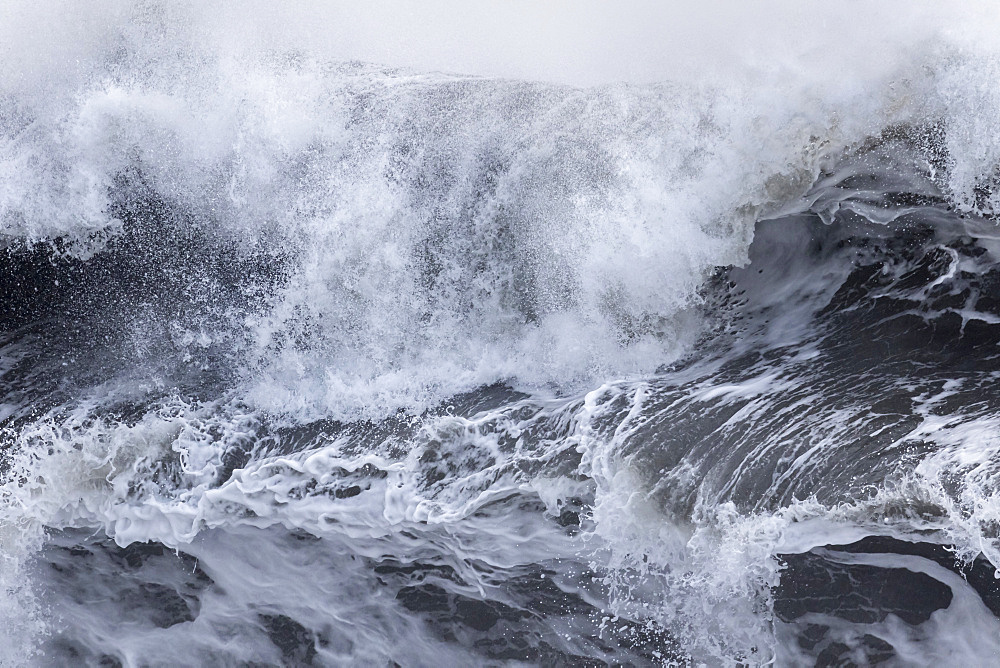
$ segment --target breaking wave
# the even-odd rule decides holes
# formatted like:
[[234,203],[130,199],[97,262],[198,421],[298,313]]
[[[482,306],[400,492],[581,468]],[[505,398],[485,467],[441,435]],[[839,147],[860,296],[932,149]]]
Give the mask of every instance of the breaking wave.
[[[513,663],[556,665],[888,665],[982,664],[999,651],[997,447],[1000,309],[998,56],[967,14],[946,19],[923,5],[884,34],[864,25],[833,36],[780,18],[770,36],[788,40],[750,50],[734,16],[703,45],[669,44],[639,76],[592,65],[546,67],[528,58],[539,41],[591,33],[587,18],[508,48],[488,64],[461,42],[398,54],[387,43],[439,29],[423,23],[406,33],[393,15],[376,31],[354,11],[287,8],[145,4],[5,8],[0,37],[12,69],[0,76],[0,583],[0,663],[52,665],[455,665]],[[476,35],[495,8],[449,19]],[[847,30],[851,16],[826,9],[825,20]],[[621,37],[637,25],[611,21],[607,33]]]

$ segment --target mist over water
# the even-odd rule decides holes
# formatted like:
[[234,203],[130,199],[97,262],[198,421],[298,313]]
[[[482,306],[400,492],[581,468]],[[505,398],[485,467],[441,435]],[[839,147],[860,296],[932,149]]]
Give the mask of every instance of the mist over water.
[[998,44],[990,5],[718,3],[684,11],[656,3],[449,3],[52,3],[42,7],[13,1],[0,10],[0,665],[991,665],[1000,653],[997,444],[1000,313]]

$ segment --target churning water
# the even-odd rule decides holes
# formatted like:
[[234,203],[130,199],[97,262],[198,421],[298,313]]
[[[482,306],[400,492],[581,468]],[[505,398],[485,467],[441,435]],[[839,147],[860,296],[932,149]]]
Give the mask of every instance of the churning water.
[[[611,54],[631,29],[646,39],[645,66],[631,69],[583,45],[579,63],[537,62],[545,42],[564,53],[575,39],[599,39],[601,15],[531,32],[523,43],[470,45],[485,35],[518,33],[513,10],[436,5],[437,22],[419,23],[419,5],[360,9],[150,3],[30,6],[13,1],[0,11],[0,654],[1,665],[780,665],[996,665],[1000,660],[1000,230],[1000,59],[983,16],[951,17],[918,4],[836,11],[767,4],[793,22],[722,4],[728,16],[679,16],[684,29],[719,22],[710,39],[652,43],[656,28],[610,22]],[[451,46],[434,41],[451,24]]]

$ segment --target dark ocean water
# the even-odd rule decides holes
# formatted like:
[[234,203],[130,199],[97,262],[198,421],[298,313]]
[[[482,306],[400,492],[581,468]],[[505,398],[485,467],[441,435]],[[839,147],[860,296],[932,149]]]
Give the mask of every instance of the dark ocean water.
[[268,49],[236,65],[150,7],[127,17],[77,68],[3,79],[0,103],[0,665],[308,665],[645,665],[987,666],[1000,660],[1000,230],[996,223],[995,59],[943,46],[895,71],[878,91],[620,84],[590,88],[390,69]]

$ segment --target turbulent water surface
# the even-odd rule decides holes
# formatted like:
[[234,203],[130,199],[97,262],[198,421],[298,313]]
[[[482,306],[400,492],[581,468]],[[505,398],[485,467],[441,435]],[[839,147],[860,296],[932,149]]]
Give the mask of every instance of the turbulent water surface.
[[667,665],[968,666],[1000,663],[1000,203],[1000,57],[933,24],[872,61],[822,75],[768,63],[766,49],[729,64],[739,75],[577,85],[369,64],[297,40],[246,39],[193,6],[143,3],[45,13],[13,2],[5,16],[0,126],[0,665],[272,665]]

